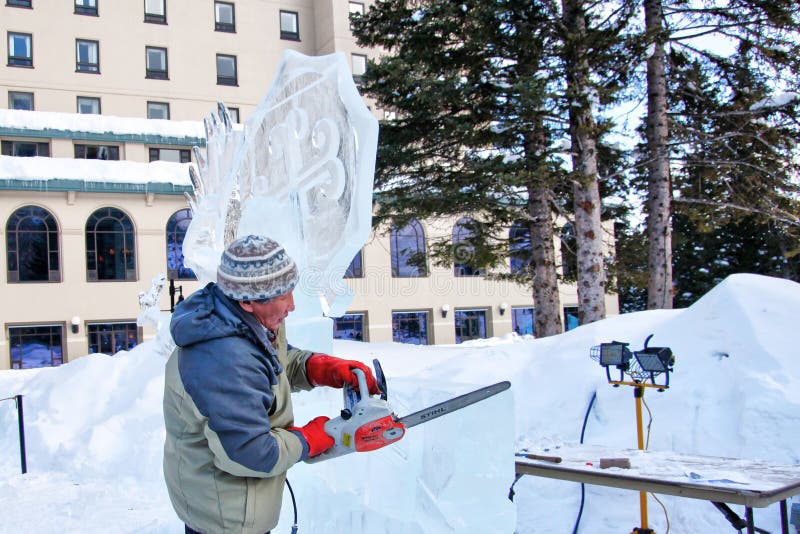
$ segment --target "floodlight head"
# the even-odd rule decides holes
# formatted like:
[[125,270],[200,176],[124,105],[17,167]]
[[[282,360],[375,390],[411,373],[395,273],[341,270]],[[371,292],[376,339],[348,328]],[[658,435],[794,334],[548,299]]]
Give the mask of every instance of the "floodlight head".
[[632,356],[631,352],[627,347],[628,343],[617,342],[616,341],[609,343],[601,343],[600,348],[600,357],[599,361],[600,365],[604,367],[615,366],[621,369],[627,369],[630,360]]
[[634,354],[639,365],[643,371],[655,374],[671,371],[675,362],[675,358],[670,348],[666,347],[647,347],[640,351],[636,351]]

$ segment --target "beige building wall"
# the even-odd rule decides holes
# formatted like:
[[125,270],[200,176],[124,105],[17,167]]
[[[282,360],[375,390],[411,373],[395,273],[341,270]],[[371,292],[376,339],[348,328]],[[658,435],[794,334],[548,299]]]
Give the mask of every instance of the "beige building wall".
[[[0,32],[6,42],[3,49],[7,53],[7,32],[32,34],[33,68],[9,67],[4,59],[0,64],[0,86],[10,91],[34,92],[35,110],[42,111],[76,112],[77,96],[100,97],[102,115],[146,117],[147,101],[169,103],[172,120],[200,120],[216,107],[217,100],[239,109],[242,121],[255,108],[272,82],[283,51],[289,48],[308,55],[321,55],[341,51],[349,58],[353,51],[372,56],[371,51],[357,47],[349,29],[348,1],[342,0],[231,0],[235,8],[235,33],[215,31],[214,1],[208,0],[166,0],[166,24],[144,23],[144,2],[137,0],[102,0],[98,2],[98,17],[74,14],[74,1],[33,0],[31,9],[0,5]],[[76,72],[76,38],[99,42],[99,73]],[[145,50],[147,46],[167,49],[168,80],[146,78]],[[237,59],[238,86],[217,85],[216,77],[216,54],[234,55]],[[300,41],[280,39],[280,10],[297,12]],[[7,98],[3,95],[0,107],[8,107]],[[369,7],[371,0],[362,3]]]

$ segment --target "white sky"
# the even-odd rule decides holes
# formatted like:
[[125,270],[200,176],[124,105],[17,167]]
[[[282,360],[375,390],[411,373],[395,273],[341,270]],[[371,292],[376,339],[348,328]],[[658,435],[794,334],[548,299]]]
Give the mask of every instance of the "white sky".
[[[650,346],[670,346],[677,356],[670,389],[662,393],[649,389],[644,396],[653,418],[649,443],[650,450],[753,459],[789,465],[800,481],[800,368],[797,364],[796,313],[800,306],[800,283],[754,275],[733,275],[688,309],[641,312],[613,317],[558,336],[538,340],[512,336],[445,346],[422,346],[334,341],[334,353],[368,362],[378,356],[388,377],[389,401],[399,416],[479,386],[507,379],[512,389],[484,402],[411,429],[401,441],[377,452],[355,454],[315,465],[299,464],[288,473],[298,498],[300,534],[317,532],[380,533],[558,533],[571,532],[580,504],[579,484],[524,476],[517,484],[514,505],[506,499],[514,475],[513,450],[524,447],[557,450],[579,440],[583,418],[593,391],[598,394],[586,426],[585,443],[608,447],[636,448],[633,389],[607,385],[604,370],[589,358],[589,347],[613,340],[628,341],[638,350],[648,334],[654,334]],[[4,505],[0,532],[114,532],[179,533],[182,527],[172,510],[162,481],[161,460],[164,433],[161,408],[164,358],[156,341],[149,341],[124,354],[87,356],[57,368],[0,372],[0,398],[24,393],[29,474],[19,475],[15,403],[7,400],[0,403],[0,500]],[[580,532],[616,534],[639,523],[638,493],[588,485]],[[709,502],[660,495],[669,513],[670,532],[730,532],[731,526]],[[319,414],[337,415],[342,403],[340,392],[323,388],[294,396],[296,420],[301,424]],[[777,506],[755,510],[757,527],[779,532]],[[651,497],[649,504],[650,528],[666,533],[665,514]],[[288,493],[277,533],[289,533],[292,517]],[[723,477],[749,484],[748,472],[726,471]],[[650,460],[635,457],[631,469],[646,469]],[[713,470],[700,473],[707,478],[723,478]],[[673,466],[673,476],[682,476],[681,466]],[[731,507],[742,516],[742,506]]]

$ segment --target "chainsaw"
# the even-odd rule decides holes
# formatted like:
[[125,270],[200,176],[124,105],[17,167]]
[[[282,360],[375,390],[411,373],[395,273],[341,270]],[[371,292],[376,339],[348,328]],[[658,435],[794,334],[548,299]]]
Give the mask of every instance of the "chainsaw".
[[306,459],[307,463],[314,463],[355,452],[365,452],[382,448],[399,440],[404,436],[407,429],[437,418],[485,399],[504,391],[510,387],[510,382],[505,381],[490,385],[436,404],[403,417],[397,417],[389,406],[386,380],[379,362],[376,358],[374,364],[376,380],[381,391],[380,396],[370,396],[365,375],[361,369],[352,369],[358,380],[358,388],[345,383],[343,390],[344,407],[336,418],[328,420],[324,426],[324,431],[335,439],[335,445],[319,455]]

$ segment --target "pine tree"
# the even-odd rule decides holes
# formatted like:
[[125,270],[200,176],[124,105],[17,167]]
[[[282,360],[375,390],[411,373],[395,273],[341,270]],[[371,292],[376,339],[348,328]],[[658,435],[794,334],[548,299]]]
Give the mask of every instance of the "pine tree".
[[[509,253],[508,228],[522,220],[530,237],[530,264],[537,336],[554,335],[562,331],[553,236],[553,185],[563,178],[560,163],[552,147],[554,103],[549,94],[548,65],[552,59],[547,50],[554,50],[553,7],[545,2],[503,0],[491,3],[475,0],[460,2],[437,0],[410,3],[398,0],[379,1],[365,16],[353,18],[354,34],[361,44],[386,50],[379,62],[371,63],[363,81],[362,91],[375,99],[380,107],[396,112],[396,119],[382,122],[376,173],[376,189],[381,191],[374,222],[400,225],[411,218],[469,214],[478,222],[470,230],[471,263],[488,267],[503,264]],[[452,261],[453,249],[448,242],[431,243],[434,257],[442,263]]]

